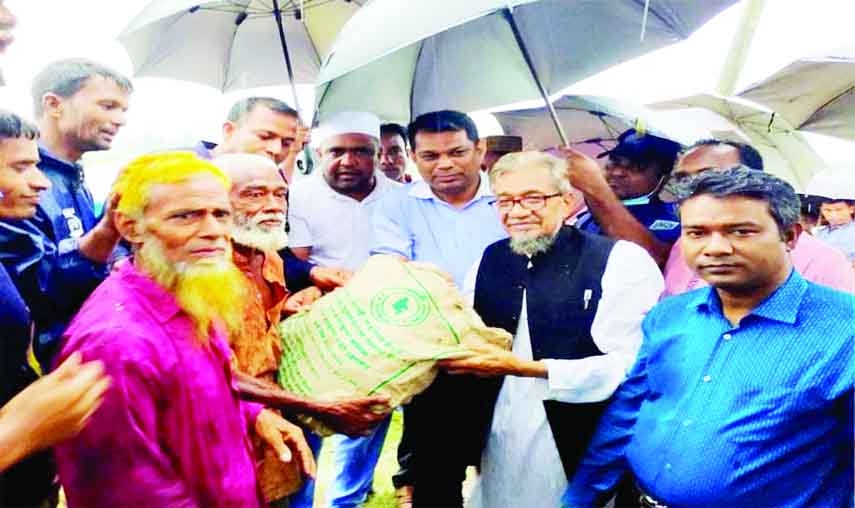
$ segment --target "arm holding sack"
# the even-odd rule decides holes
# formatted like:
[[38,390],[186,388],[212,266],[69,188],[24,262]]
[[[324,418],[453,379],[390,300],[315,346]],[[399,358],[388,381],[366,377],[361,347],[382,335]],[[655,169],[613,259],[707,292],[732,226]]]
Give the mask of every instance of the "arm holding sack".
[[287,414],[297,413],[315,417],[338,432],[351,436],[364,435],[385,419],[390,411],[387,398],[378,396],[327,402],[314,401],[294,395],[274,385],[235,371],[235,378],[242,397],[280,410]]
[[[570,403],[596,402],[607,399],[626,377],[628,371],[634,363],[642,338],[640,325],[646,314],[658,300],[664,286],[658,267],[644,249],[630,242],[618,241],[610,256],[602,280],[602,295],[591,331],[595,344],[603,354],[575,360],[559,359],[546,359],[539,361],[521,359],[512,353],[496,347],[484,346],[470,347],[468,356],[441,361],[440,365],[452,374],[472,374],[486,376],[512,375],[522,377],[547,378],[550,399]],[[474,277],[467,277],[467,287],[463,294],[474,294]]]

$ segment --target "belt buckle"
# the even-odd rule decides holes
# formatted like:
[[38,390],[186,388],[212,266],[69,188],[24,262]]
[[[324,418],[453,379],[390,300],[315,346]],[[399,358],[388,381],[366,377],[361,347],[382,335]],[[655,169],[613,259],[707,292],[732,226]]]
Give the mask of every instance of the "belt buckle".
[[642,493],[640,500],[642,506],[646,508],[667,508],[667,505],[661,504],[656,500],[650,496],[646,494]]

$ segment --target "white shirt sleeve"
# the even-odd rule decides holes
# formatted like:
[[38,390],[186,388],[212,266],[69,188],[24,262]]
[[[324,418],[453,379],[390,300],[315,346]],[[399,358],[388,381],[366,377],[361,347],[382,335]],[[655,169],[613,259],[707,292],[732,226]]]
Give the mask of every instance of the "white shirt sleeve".
[[461,289],[461,293],[464,299],[470,306],[474,306],[474,302],[475,288],[477,280],[477,275],[480,268],[481,261],[483,258],[483,251],[478,259],[470,268],[467,272],[464,279],[463,286]]
[[657,302],[664,289],[664,281],[659,267],[646,251],[636,244],[626,241],[618,241],[610,253],[602,279],[602,294],[592,326],[591,332],[594,342],[603,355],[574,360],[545,359],[548,372],[548,399],[571,403],[597,402],[608,399],[623,381],[635,361],[642,339],[641,323],[645,315]]
[[310,188],[308,185],[295,184],[291,189],[289,194],[288,219],[289,228],[288,237],[288,243],[289,247],[310,247],[314,245],[314,241],[309,224],[309,218],[311,214],[310,203],[312,202]]

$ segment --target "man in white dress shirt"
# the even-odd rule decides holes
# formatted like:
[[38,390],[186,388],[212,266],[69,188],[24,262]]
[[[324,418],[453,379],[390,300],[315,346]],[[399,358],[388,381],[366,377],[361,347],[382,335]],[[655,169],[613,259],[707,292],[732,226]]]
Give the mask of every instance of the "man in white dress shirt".
[[[375,114],[360,112],[341,112],[323,121],[312,135],[318,141],[319,171],[293,183],[289,198],[289,245],[296,256],[323,267],[343,267],[352,271],[358,270],[369,257],[372,237],[372,212],[383,194],[401,185],[389,179],[379,170],[380,120]],[[365,501],[371,488],[374,472],[390,422],[388,417],[366,436],[352,438],[342,435],[335,435],[334,476],[326,490],[327,506],[334,508],[354,508]],[[292,508],[307,508],[313,505],[314,482],[306,482],[303,489],[290,499]],[[317,455],[321,445],[318,436],[308,435],[308,439]]]
[[562,224],[577,204],[566,176],[566,161],[540,152],[519,152],[502,157],[489,173],[496,199],[495,207],[510,238],[490,245],[470,272],[464,291],[473,294],[475,308],[489,326],[501,327],[515,334],[512,353],[495,348],[479,348],[466,358],[442,362],[449,372],[505,377],[494,408],[481,466],[481,477],[470,500],[469,507],[498,508],[510,506],[556,506],[585,449],[606,404],[634,362],[642,337],[640,325],[645,314],[657,301],[664,285],[659,267],[642,247],[629,242],[592,235]]
[[360,268],[369,256],[372,237],[372,215],[374,207],[384,194],[401,185],[384,176],[379,169],[379,156],[380,120],[375,114],[360,112],[342,112],[321,123],[312,136],[321,143],[318,148],[319,167],[317,172],[293,183],[289,195],[289,245],[298,258],[308,260],[320,266],[343,267],[354,271]]

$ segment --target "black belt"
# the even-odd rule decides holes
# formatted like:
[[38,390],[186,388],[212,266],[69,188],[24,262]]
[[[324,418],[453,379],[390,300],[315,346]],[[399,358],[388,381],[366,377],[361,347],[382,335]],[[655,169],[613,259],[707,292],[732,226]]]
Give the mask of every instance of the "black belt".
[[667,508],[667,505],[661,503],[652,497],[642,492],[639,498],[639,503],[641,507],[646,508]]

